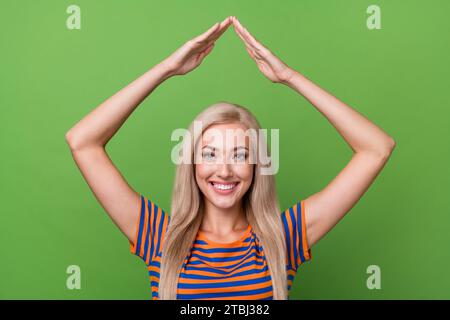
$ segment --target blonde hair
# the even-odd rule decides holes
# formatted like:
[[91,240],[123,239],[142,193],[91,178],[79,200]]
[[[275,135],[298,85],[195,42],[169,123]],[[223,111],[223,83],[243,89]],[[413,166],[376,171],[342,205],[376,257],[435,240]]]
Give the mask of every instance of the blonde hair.
[[[176,299],[178,280],[183,264],[193,245],[203,217],[204,200],[195,178],[195,166],[191,160],[190,164],[181,163],[177,166],[172,196],[171,211],[171,220],[164,241],[160,271],[158,299]],[[244,212],[249,223],[262,244],[272,280],[273,298],[279,300],[287,299],[286,251],[286,247],[284,234],[275,187],[275,179],[273,175],[260,175],[260,161],[256,161],[252,183],[243,198]],[[190,151],[193,160],[194,148],[202,134],[210,125],[222,123],[238,122],[244,125],[249,129],[254,129],[258,132],[261,127],[256,119],[249,110],[239,105],[225,102],[220,102],[210,106],[201,112],[190,125],[188,131],[192,143],[183,145],[182,152]],[[194,137],[194,122],[200,120],[204,129]],[[264,141],[263,147],[268,149]]]

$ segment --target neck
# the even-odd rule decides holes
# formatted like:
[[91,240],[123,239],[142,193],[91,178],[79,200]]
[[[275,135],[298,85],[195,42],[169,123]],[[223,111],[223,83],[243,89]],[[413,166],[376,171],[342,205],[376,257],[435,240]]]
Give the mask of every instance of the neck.
[[243,207],[242,202],[237,203],[232,207],[225,209],[217,207],[210,202],[205,198],[205,209],[203,219],[200,228],[201,230],[219,235],[225,235],[231,232],[238,231],[247,228],[248,224]]

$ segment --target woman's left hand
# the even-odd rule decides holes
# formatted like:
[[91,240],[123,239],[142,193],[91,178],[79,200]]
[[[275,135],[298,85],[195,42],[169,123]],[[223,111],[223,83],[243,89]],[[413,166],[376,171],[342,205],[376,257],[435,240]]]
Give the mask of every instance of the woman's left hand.
[[236,17],[232,16],[232,21],[234,29],[237,34],[245,44],[247,51],[256,63],[260,71],[271,81],[275,83],[288,83],[294,72],[294,71],[285,64],[267,48],[255,39],[239,21]]

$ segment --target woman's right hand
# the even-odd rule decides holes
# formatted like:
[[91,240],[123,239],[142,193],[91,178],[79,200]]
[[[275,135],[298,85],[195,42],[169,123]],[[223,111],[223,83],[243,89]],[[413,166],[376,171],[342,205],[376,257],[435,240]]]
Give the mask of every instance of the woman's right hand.
[[226,30],[232,21],[230,16],[220,23],[217,23],[204,33],[188,41],[162,62],[170,75],[183,75],[195,69],[212,50],[216,41]]

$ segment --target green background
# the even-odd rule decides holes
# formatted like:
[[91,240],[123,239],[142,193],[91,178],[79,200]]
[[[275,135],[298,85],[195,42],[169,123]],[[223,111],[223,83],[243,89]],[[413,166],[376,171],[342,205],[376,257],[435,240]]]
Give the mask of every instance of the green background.
[[[288,64],[363,114],[396,139],[397,146],[389,162],[360,201],[334,229],[312,248],[313,260],[300,267],[290,299],[450,299],[449,164],[450,108],[449,97],[450,45],[448,40],[450,1],[376,1],[355,0],[225,1],[1,1],[0,19],[1,59],[0,85],[1,153],[0,278],[0,299],[150,299],[150,288],[146,266],[140,259],[130,254],[128,242],[96,201],[73,161],[64,137],[64,133],[92,109],[174,51],[183,43],[229,15],[236,15],[256,37]],[[266,81],[231,28],[222,37],[211,54],[198,69],[185,76],[168,80],[143,102],[106,147],[113,160],[132,187],[169,210],[175,167],[170,160],[172,129],[186,127],[199,111],[213,103],[224,100],[241,104],[253,111],[263,128],[280,128],[280,169],[276,177],[280,204],[283,209],[325,187],[351,159],[351,150],[339,134],[319,112],[292,89]],[[381,7],[382,30],[370,30],[366,27],[367,7],[373,3]],[[72,3],[81,7],[81,30],[66,29],[67,8]],[[81,290],[68,290],[66,268],[73,264],[81,267]],[[369,290],[366,285],[368,265],[378,265],[381,269],[381,290]]]

